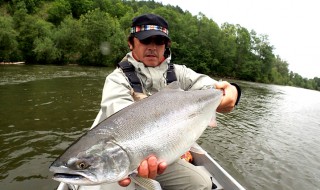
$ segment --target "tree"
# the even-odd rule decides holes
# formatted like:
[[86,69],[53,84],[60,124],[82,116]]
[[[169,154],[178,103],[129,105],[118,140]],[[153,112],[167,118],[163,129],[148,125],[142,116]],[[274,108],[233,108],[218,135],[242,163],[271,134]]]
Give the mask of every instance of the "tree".
[[82,14],[86,14],[88,11],[93,9],[93,1],[91,0],[69,0],[70,6],[71,4],[71,9],[73,17],[79,19]]
[[273,53],[273,46],[269,43],[267,35],[264,35],[256,36],[254,31],[251,32],[252,38],[252,51],[262,63],[260,69],[261,77],[256,81],[268,83],[272,81],[272,77],[271,73],[275,57]]
[[246,62],[248,62],[250,57],[251,51],[250,41],[251,43],[251,37],[247,29],[238,25],[236,25],[236,56],[235,63],[233,69],[234,73],[235,72],[232,77],[234,77],[238,74],[241,75],[242,69],[246,69]]
[[[53,25],[41,19],[40,19],[36,16],[30,15],[26,15],[23,19],[19,19],[20,17],[24,15],[23,11],[18,11],[16,16],[18,16],[14,18],[19,20],[16,22],[17,30],[19,33],[19,37],[18,35],[17,40],[19,44],[19,48],[22,53],[24,59],[26,63],[30,63],[33,64],[38,62],[39,60],[35,57],[39,57],[34,50],[36,47],[35,40],[38,39],[51,38],[52,36]],[[38,48],[37,52],[39,53],[41,52]]]
[[68,15],[71,14],[71,6],[69,2],[70,1],[64,0],[57,0],[53,2],[52,6],[48,11],[48,21],[49,21],[57,25],[61,23],[60,22]]
[[[220,36],[220,29],[218,25],[210,19],[209,19],[204,15],[201,13],[199,13],[198,18],[198,28],[197,35],[194,40],[195,40],[195,45],[197,49],[202,50],[200,51],[194,51],[193,54],[199,61],[200,59],[200,64],[197,63],[197,66],[201,66],[201,61],[205,63],[206,63],[206,67],[208,68],[208,72],[204,72],[202,73],[209,74],[217,73],[218,71],[216,68],[216,64],[220,63],[217,59],[218,51],[218,45],[219,41],[218,37]],[[196,71],[200,72],[200,71],[196,66]]]
[[0,55],[0,62],[17,61],[21,61],[21,56],[18,50],[18,44],[17,39],[18,33],[14,30],[13,25],[13,20],[11,17],[1,16],[0,17],[0,29],[1,27],[0,34],[0,50],[1,48]]
[[197,17],[193,16],[188,12],[184,14],[177,14],[177,18],[168,17],[171,21],[169,27],[169,31],[172,41],[173,39],[172,48],[172,53],[173,61],[177,63],[184,64],[191,68],[195,68],[202,60],[198,60],[193,54],[199,51],[196,40],[195,39],[198,34],[198,30],[199,23]]
[[61,56],[61,52],[56,48],[54,43],[52,39],[48,37],[43,37],[41,38],[36,38],[34,42],[34,47],[33,51],[35,55],[35,61],[38,63],[45,64],[60,63],[57,61]]
[[320,78],[316,77],[315,76],[313,80],[315,81],[316,88],[314,89],[319,90],[320,90]]
[[73,63],[77,63],[80,59],[82,55],[81,53],[81,49],[87,44],[87,40],[84,36],[85,31],[80,21],[77,20],[72,18],[71,16],[67,16],[61,23],[55,32],[53,36],[53,40],[55,43],[55,45],[61,53],[60,52],[60,56],[59,60],[61,64]]
[[[97,8],[96,10],[90,11],[86,15],[81,16],[80,21],[83,26],[84,26],[86,42],[85,47],[83,46],[82,52],[82,56],[80,62],[81,64],[102,65],[112,65],[119,60],[119,56],[123,56],[125,54],[126,44],[126,36],[124,32],[120,29],[120,25],[117,19],[113,18],[107,13],[103,12]],[[103,53],[101,52],[101,48],[109,49],[109,52]]]
[[120,18],[124,16],[128,11],[132,10],[132,8],[124,3],[120,0],[97,0],[93,2],[93,8],[95,9],[97,8],[104,12],[108,12],[111,17],[115,17]]
[[277,55],[275,59],[274,59],[272,71],[272,82],[276,84],[287,84],[289,80],[289,74],[288,63],[286,61],[280,60],[282,59],[278,56]]
[[27,11],[27,13],[35,13],[37,9],[40,4],[41,0],[12,0],[14,1],[10,1],[9,5],[9,9],[12,14],[16,11],[20,10],[21,9],[26,9]]

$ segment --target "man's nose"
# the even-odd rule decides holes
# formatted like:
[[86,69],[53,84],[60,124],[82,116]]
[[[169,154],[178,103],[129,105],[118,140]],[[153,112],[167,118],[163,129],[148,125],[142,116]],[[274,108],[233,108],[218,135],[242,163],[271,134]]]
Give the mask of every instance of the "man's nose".
[[148,43],[148,49],[156,49],[157,46],[153,40],[149,45]]

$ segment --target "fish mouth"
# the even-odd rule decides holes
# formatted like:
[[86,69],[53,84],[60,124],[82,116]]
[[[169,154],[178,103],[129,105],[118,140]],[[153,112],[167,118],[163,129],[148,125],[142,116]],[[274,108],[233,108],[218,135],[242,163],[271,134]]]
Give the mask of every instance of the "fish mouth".
[[83,175],[75,174],[60,173],[56,173],[53,175],[53,179],[57,181],[71,184],[78,185],[93,185],[97,184],[97,183],[90,180],[84,176]]
[[51,171],[54,173],[52,179],[57,181],[71,184],[78,185],[90,185],[99,183],[96,180],[94,175],[84,174],[86,173],[73,171],[65,167],[59,167],[51,166],[50,168],[50,172]]
[[77,174],[73,174],[59,173],[55,173],[53,176],[53,178],[57,178],[57,179],[61,178],[72,179],[81,179],[85,178],[84,176]]

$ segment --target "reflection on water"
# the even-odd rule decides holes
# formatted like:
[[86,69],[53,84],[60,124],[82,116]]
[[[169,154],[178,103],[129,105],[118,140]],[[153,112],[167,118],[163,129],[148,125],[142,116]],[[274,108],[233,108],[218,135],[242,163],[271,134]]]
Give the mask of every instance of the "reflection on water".
[[[51,179],[52,174],[48,171],[48,167],[63,150],[90,127],[99,109],[102,89],[105,77],[110,71],[105,68],[79,67],[72,66],[0,66],[0,159],[0,175],[1,189],[53,189],[59,184]],[[239,105],[231,114],[218,114],[218,127],[207,129],[198,141],[217,161],[247,189],[320,189],[320,160],[319,156],[320,150],[319,144],[320,126],[320,92],[312,91],[298,88],[242,82],[237,81],[243,89],[243,95]]]

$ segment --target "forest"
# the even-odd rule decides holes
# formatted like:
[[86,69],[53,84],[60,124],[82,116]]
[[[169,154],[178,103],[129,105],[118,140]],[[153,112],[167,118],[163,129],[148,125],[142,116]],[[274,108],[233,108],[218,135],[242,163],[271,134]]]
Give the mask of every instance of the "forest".
[[316,90],[320,90],[320,78],[316,77],[312,79],[305,78],[289,70],[287,61],[281,59],[280,55],[275,55],[273,45],[269,42],[267,34],[257,34],[254,30],[250,31],[238,24],[224,23],[220,26],[213,20],[201,13],[193,15],[177,6],[166,5],[153,1],[119,0],[0,0],[0,62],[17,62],[22,61],[26,64],[53,64],[62,65],[71,64],[114,67],[125,55],[129,51],[127,41],[132,18],[142,13],[153,13],[163,16],[169,23],[169,33],[171,40],[172,63],[183,64],[198,72],[207,74],[211,76],[236,79],[255,82],[294,86]]

